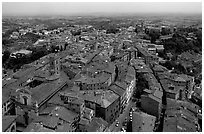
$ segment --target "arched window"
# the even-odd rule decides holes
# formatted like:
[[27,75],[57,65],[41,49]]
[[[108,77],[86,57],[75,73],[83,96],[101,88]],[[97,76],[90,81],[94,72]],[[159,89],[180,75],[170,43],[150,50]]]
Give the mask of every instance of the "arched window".
[[25,96],[23,96],[24,105],[25,105],[29,104],[26,102],[28,102],[28,98]]

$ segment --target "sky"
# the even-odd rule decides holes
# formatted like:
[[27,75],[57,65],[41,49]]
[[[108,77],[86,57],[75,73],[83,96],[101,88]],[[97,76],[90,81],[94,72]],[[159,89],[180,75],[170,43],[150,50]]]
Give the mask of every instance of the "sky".
[[197,13],[201,14],[202,12],[202,3],[200,2],[75,2],[77,3],[71,2],[3,2],[2,5],[2,12],[3,16],[27,15],[62,15],[81,14],[108,13],[175,13],[184,13],[189,14],[187,13],[197,14]]

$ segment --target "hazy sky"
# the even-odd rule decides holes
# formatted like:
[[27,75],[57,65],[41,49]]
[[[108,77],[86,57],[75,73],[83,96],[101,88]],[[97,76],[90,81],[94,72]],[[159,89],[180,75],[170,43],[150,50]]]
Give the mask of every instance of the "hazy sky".
[[25,3],[27,2],[7,2],[9,3],[3,2],[2,7],[2,14],[5,15],[57,15],[61,14],[62,15],[66,15],[78,13],[198,13],[202,14],[202,3],[196,2],[171,2],[173,3],[167,2],[134,2],[136,3],[130,2],[95,2],[97,3],[91,2],[75,2],[77,3],[70,2],[64,3],[66,2],[31,2]]

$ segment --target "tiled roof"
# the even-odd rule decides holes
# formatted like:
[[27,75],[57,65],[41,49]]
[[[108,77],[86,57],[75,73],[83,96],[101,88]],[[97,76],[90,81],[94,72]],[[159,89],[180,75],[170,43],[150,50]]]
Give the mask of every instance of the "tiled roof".
[[153,132],[154,126],[156,119],[156,117],[145,113],[143,112],[133,112],[133,121],[132,121],[135,126],[132,126],[135,133],[136,132]]
[[26,68],[28,69],[21,70],[13,74],[13,77],[18,79],[28,75],[32,72],[35,71],[36,68],[34,67],[30,67],[32,68]]
[[182,82],[186,82],[186,80],[181,77],[178,77],[174,80],[177,81]]
[[7,130],[10,125],[14,122],[15,122],[16,118],[16,116],[11,116],[7,115],[9,116],[2,116],[2,130],[3,132]]
[[57,81],[49,83],[44,83],[32,89],[29,90],[32,92],[33,99],[38,102],[39,105],[42,101],[43,101],[55,91],[61,86],[64,84],[62,83],[57,83],[58,79]]
[[50,116],[44,120],[43,121],[43,125],[44,125],[51,128],[56,128],[58,124],[59,120],[59,118],[55,116]]
[[124,89],[114,84],[113,84],[108,88],[111,90],[115,93],[120,96],[120,97],[124,95],[125,91]]
[[162,101],[160,98],[153,96],[155,95],[150,94],[148,95],[143,95],[140,97],[150,98],[155,101],[159,103],[163,102]]
[[106,108],[114,102],[120,97],[112,91],[108,90],[107,91],[103,91],[99,90],[100,93],[97,93],[97,91],[91,91],[93,90],[89,91],[86,93],[84,92],[80,92],[80,98],[81,98],[88,101],[94,102],[98,104],[102,107]]
[[103,128],[104,130],[108,125],[108,123],[101,118],[94,117],[91,122],[89,126],[87,126],[87,131],[90,132],[97,132],[101,129]]
[[115,85],[119,86],[120,87],[124,90],[126,90],[128,86],[125,82],[121,81],[115,81]]
[[104,73],[98,77],[94,78],[89,77],[85,76],[83,76],[80,78],[74,81],[79,81],[83,83],[92,84],[98,83],[102,83],[108,80],[111,76],[110,74]]
[[66,123],[61,124],[63,125],[58,125],[57,129],[54,131],[59,132],[72,132],[73,129],[71,128],[70,124]]
[[199,112],[197,111],[202,109],[197,105],[193,103],[186,101],[174,100],[167,98],[167,110],[169,108],[170,109],[175,108],[176,110],[177,106],[179,109],[180,107],[184,108],[190,112],[191,113],[196,115],[196,114]]
[[[60,106],[50,106],[52,107],[48,107],[42,111],[42,113],[45,112],[45,113],[47,112],[52,114],[52,116],[63,119],[64,120],[70,123],[72,123],[78,115],[77,113],[73,112],[72,111],[67,109],[67,108]],[[50,116],[47,117],[47,118],[48,119]],[[58,119],[52,118],[56,120]]]
[[25,128],[24,132],[53,132],[55,131],[44,127],[42,127],[44,126],[39,123],[36,123],[32,122],[32,123],[28,125],[26,129]]
[[163,66],[159,65],[155,65],[153,68],[154,71],[163,71],[164,72],[169,70]]
[[196,125],[192,123],[191,123],[185,119],[181,117],[174,117],[170,118],[165,118],[164,121],[163,132],[196,132]]

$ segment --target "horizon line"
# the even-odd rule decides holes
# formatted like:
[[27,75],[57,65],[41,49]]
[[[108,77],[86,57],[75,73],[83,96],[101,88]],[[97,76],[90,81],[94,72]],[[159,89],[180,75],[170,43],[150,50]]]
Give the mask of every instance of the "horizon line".
[[202,11],[201,13],[191,12],[193,13],[189,12],[188,13],[186,12],[177,12],[179,13],[171,12],[167,12],[163,13],[157,12],[91,12],[87,13],[81,12],[78,12],[74,13],[64,13],[60,14],[56,13],[56,14],[51,13],[49,14],[50,13],[40,14],[2,14],[2,17],[16,17],[14,16],[18,17],[23,16],[21,17],[26,16],[24,17],[31,16],[29,17],[36,16],[94,16],[101,15],[99,16],[108,15],[115,15],[119,16],[126,15],[148,15],[146,16],[151,15],[202,15]]

